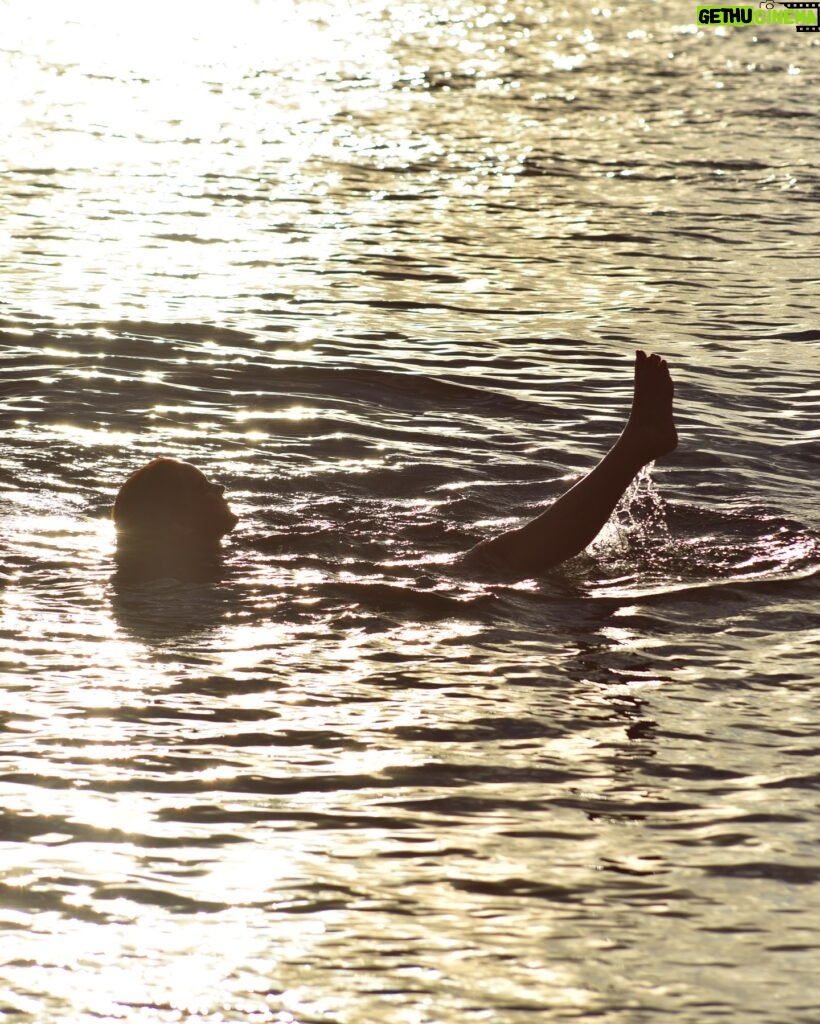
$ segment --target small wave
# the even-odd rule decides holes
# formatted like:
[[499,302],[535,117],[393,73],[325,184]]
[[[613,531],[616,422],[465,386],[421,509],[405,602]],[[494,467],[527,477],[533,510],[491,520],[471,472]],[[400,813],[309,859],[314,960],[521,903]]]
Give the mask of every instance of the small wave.
[[750,506],[740,510],[709,509],[683,503],[666,503],[656,489],[646,470],[631,487],[613,518],[594,545],[591,554],[576,560],[564,571],[595,597],[643,597],[679,593],[687,590],[808,579],[820,574],[820,536],[802,523],[784,517],[765,506]]

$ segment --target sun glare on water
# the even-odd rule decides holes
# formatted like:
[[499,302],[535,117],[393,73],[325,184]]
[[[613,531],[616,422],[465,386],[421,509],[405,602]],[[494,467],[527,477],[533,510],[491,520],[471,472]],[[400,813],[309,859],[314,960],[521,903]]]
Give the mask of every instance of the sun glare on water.
[[250,68],[272,71],[286,64],[309,71],[308,64],[338,57],[340,50],[354,43],[359,53],[366,38],[360,35],[364,12],[362,4],[278,0],[274,3],[240,0],[227,4],[213,0],[183,0],[171,4],[157,0],[148,0],[138,5],[112,4],[103,0],[89,0],[81,5],[67,5],[59,0],[41,0],[35,5],[12,2],[4,4],[5,52],[16,50],[19,57],[31,56],[59,71],[76,67],[89,74],[155,77],[180,80],[186,77],[200,77],[199,69],[210,67],[219,70],[219,82],[232,73],[242,75]]
[[[69,5],[52,0],[30,4],[14,0],[0,5],[0,130],[5,140],[13,180],[37,180],[22,216],[7,219],[13,239],[39,233],[59,239],[33,258],[26,246],[6,253],[12,275],[40,298],[41,307],[97,307],[110,315],[167,321],[174,307],[188,307],[187,318],[196,320],[214,294],[205,282],[219,279],[225,296],[242,291],[246,266],[281,266],[301,251],[292,230],[272,228],[252,245],[247,236],[258,222],[259,207],[247,198],[263,202],[269,218],[274,194],[305,197],[304,163],[334,148],[336,134],[328,130],[339,113],[338,81],[379,82],[391,73],[391,21],[383,22],[378,4],[280,1],[146,3],[134,6],[93,1]],[[312,182],[309,192],[316,197],[329,187],[328,182]],[[314,240],[309,254],[315,259],[321,246]]]

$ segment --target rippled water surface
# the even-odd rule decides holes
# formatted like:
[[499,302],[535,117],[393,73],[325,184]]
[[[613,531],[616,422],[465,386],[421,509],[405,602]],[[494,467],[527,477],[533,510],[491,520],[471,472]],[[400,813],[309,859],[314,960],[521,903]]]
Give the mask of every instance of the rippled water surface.
[[[0,1016],[10,1021],[273,1022],[304,1024],[452,1024],[546,1020],[815,1023],[820,943],[818,353],[820,37],[785,25],[699,28],[695,3],[631,1],[613,8],[461,0],[106,4],[0,2],[0,123],[7,157],[0,178],[4,243],[0,380],[0,670],[3,679]],[[676,377],[681,448],[638,480],[593,549],[542,578],[511,585],[471,578],[453,558],[480,538],[532,516],[607,450],[629,405],[631,354],[638,345],[665,353]],[[113,577],[110,505],[124,476],[157,454],[187,459],[224,484],[240,519],[216,581],[121,584]]]

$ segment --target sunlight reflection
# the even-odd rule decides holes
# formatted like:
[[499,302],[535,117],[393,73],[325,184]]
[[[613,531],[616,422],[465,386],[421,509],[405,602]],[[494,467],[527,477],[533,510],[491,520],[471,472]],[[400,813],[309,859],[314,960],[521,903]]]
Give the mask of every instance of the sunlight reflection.
[[42,350],[44,354],[45,354],[59,358],[81,358],[81,353],[80,352],[64,349],[60,349],[53,346],[45,346]]
[[[63,1008],[89,1007],[93,1018],[158,1021],[239,1019],[259,1022],[276,1020],[261,996],[230,997],[227,983],[232,971],[255,963],[265,949],[256,934],[225,910],[209,929],[199,920],[178,920],[173,928],[158,926],[156,912],[126,897],[105,898],[105,887],[100,887],[85,910],[95,916],[84,922],[80,916],[57,927],[55,922],[40,921],[37,928],[38,946],[24,951],[37,970],[28,969],[28,986],[36,985],[40,992],[49,992],[52,1006]],[[102,908],[108,917],[106,951],[100,952],[97,915]],[[157,962],[157,949],[164,951],[163,961]],[[49,924],[55,935],[44,934]],[[69,1019],[60,1013],[52,1019]],[[12,968],[12,978],[20,969]]]
[[[760,436],[729,467],[720,450],[720,391],[752,433],[766,417],[784,443],[781,494],[803,485],[811,502],[810,414],[786,379],[781,423],[766,408],[783,378],[734,394],[761,352],[713,319],[691,339],[698,308],[722,306],[738,281],[718,254],[741,246],[747,272],[759,257],[738,220],[737,189],[810,188],[804,138],[758,154],[755,171],[736,159],[710,190],[712,158],[738,157],[702,89],[681,63],[672,75],[652,40],[620,52],[633,11],[505,0],[181,0],[130,7],[99,0],[0,0],[0,121],[8,151],[10,316],[25,316],[31,338],[2,367],[11,415],[25,415],[6,447],[2,584],[5,752],[3,1010],[32,1021],[244,1022],[292,1019],[397,1024],[540,1017],[620,1019],[634,1008],[695,1022],[705,1004],[725,1008],[749,977],[774,999],[807,1000],[806,986],[788,993],[788,962],[812,957],[811,906],[792,921],[805,930],[761,973],[779,930],[769,910],[813,901],[813,886],[777,873],[799,843],[811,882],[812,714],[813,588],[754,587],[645,603],[638,592],[726,574],[780,576],[809,552],[756,522],[722,549],[725,520],[704,513],[720,492],[769,500]],[[484,522],[529,511],[598,444],[628,386],[609,372],[652,318],[672,324],[695,438],[666,475],[679,523],[694,515],[692,543],[644,546],[637,530],[566,572],[506,587],[441,570]],[[218,582],[129,586],[114,574],[110,499],[128,464],[165,452],[193,460],[239,491],[243,524],[228,540]],[[795,288],[788,323],[768,332],[791,375],[813,349]],[[808,204],[791,233],[785,205],[764,219],[777,247],[799,260],[813,245]],[[741,806],[750,750],[761,782],[759,815],[705,835],[728,806]],[[721,96],[766,117],[741,63]],[[774,34],[760,53],[783,88],[790,80]],[[756,302],[764,305],[784,262],[757,276]],[[799,98],[779,88],[769,122]],[[680,927],[651,928],[665,902]],[[665,5],[653,5],[654,32],[667,34]],[[763,805],[775,791],[793,823]]]
[[64,437],[74,443],[83,447],[96,446],[127,446],[133,443],[138,435],[132,432],[102,428],[91,428],[69,423],[47,424],[45,429],[54,434]]
[[258,410],[239,410],[234,415],[234,419],[239,422],[256,419],[283,419],[293,421],[300,421],[318,418],[324,414],[320,408],[300,405],[295,405],[285,409],[268,411]]
[[657,646],[661,641],[647,636],[640,636],[633,631],[625,628],[612,626],[601,626],[600,633],[619,647],[624,647],[636,650]]
[[[81,67],[100,74],[161,76],[178,84],[187,81],[200,82],[204,66],[218,68],[220,82],[232,74],[242,74],[250,63],[267,68],[284,64],[301,66],[308,62],[336,57],[355,44],[358,49],[368,36],[361,33],[366,19],[353,5],[326,2],[300,3],[296,0],[277,0],[276,4],[255,3],[251,0],[235,0],[230,9],[216,0],[169,5],[161,0],[144,0],[138,17],[128,18],[104,0],[89,0],[80,7],[67,7],[61,0],[40,0],[34,9],[17,3],[4,12],[6,39],[13,39],[22,52],[40,53],[51,65],[64,68]],[[42,25],[51,25],[51,31],[44,36]]]

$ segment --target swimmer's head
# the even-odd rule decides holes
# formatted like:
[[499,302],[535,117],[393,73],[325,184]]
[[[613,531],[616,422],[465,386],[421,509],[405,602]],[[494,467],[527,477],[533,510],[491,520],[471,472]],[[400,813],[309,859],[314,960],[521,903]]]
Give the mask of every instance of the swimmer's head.
[[135,472],[122,484],[111,513],[116,526],[118,550],[144,548],[150,549],[167,548],[183,553],[216,550],[221,538],[232,530],[238,521],[223,497],[224,486],[210,482],[194,465],[167,458],[157,458]]

